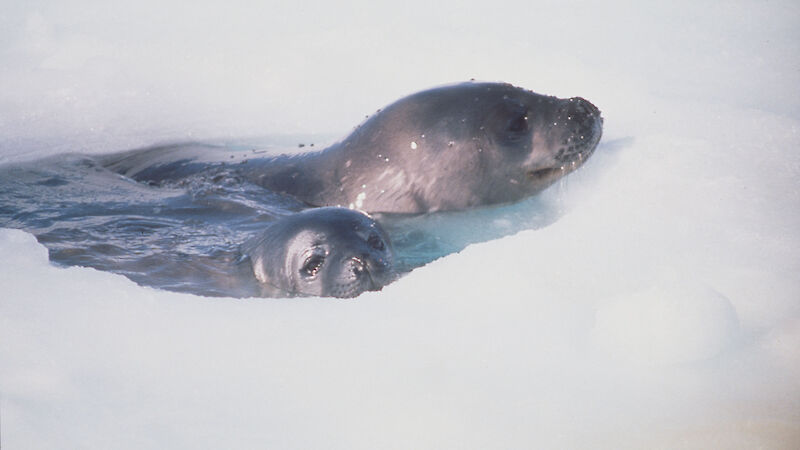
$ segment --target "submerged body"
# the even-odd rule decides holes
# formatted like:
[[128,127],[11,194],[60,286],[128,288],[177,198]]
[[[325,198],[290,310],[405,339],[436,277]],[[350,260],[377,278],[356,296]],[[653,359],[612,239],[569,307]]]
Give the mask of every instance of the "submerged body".
[[373,213],[422,213],[459,210],[480,206],[511,202],[536,194],[581,165],[593,152],[602,135],[602,120],[599,110],[586,100],[579,98],[562,99],[538,94],[506,84],[471,82],[428,90],[401,99],[371,117],[343,140],[322,151],[295,156],[248,158],[245,164],[232,165],[227,153],[218,149],[177,146],[156,148],[109,156],[101,160],[109,169],[138,180],[158,184],[169,184],[199,173],[225,172],[225,176],[240,177],[274,192],[288,195],[310,206],[342,206]]

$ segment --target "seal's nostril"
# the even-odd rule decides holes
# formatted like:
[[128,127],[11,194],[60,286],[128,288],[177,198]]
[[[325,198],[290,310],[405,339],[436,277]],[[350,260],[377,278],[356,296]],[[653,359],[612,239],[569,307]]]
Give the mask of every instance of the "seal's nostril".
[[352,270],[355,275],[359,276],[365,272],[366,272],[366,265],[363,258],[356,257],[351,257],[351,264]]

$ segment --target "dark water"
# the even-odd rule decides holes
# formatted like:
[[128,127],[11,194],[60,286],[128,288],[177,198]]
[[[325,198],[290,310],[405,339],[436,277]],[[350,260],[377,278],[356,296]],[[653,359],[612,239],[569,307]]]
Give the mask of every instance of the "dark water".
[[[140,183],[107,170],[92,158],[84,155],[60,155],[37,161],[0,166],[0,227],[19,228],[33,233],[49,250],[50,259],[58,264],[91,267],[124,275],[141,285],[208,296],[248,297],[261,295],[261,290],[251,271],[249,262],[241,257],[240,246],[276,218],[300,210],[303,206],[294,200],[233,177],[220,177],[218,172],[212,179],[197,175],[170,185],[156,186]],[[557,209],[540,199],[534,198],[519,204],[457,213],[443,213],[420,216],[376,216],[390,234],[400,271],[408,271],[440,257],[461,250],[468,244],[492,239],[529,228],[537,228],[552,222],[559,215]]]

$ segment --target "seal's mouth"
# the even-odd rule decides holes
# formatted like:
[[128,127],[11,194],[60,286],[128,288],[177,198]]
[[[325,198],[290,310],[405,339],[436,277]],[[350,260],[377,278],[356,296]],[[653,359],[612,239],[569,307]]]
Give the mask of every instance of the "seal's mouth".
[[564,173],[565,169],[560,167],[555,168],[549,168],[527,171],[526,176],[530,179],[535,180],[539,180],[554,177],[558,177]]

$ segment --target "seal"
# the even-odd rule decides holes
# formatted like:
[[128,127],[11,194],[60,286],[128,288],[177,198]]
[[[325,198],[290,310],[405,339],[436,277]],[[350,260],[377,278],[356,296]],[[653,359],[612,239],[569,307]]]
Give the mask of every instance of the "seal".
[[141,181],[159,184],[214,170],[255,183],[274,192],[290,196],[308,206],[344,206],[372,213],[421,213],[455,210],[516,201],[539,192],[580,166],[592,154],[602,135],[602,118],[599,110],[587,100],[577,97],[563,99],[538,94],[509,84],[468,82],[423,91],[398,100],[369,118],[345,138],[320,152],[249,159],[235,168],[230,164],[236,157],[225,149],[181,145],[123,154],[103,160],[107,168]]
[[305,295],[346,298],[356,296],[365,291],[378,290],[398,277],[393,265],[393,255],[389,238],[380,225],[366,214],[345,208],[324,207],[307,210],[286,216],[270,224],[261,235],[243,244],[243,253],[249,257],[255,276],[273,296],[286,295],[292,296]]

